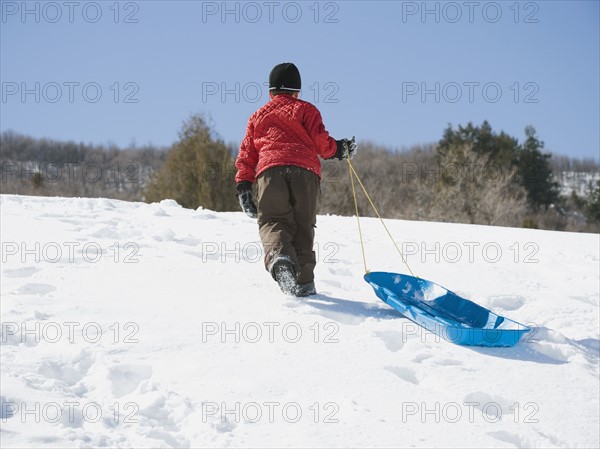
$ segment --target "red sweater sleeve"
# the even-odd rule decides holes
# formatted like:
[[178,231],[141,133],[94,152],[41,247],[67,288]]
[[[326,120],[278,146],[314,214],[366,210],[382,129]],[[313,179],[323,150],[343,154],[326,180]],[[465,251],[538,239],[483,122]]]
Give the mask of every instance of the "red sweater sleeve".
[[314,105],[309,105],[305,118],[304,126],[315,145],[318,153],[323,159],[328,159],[334,156],[337,149],[337,145],[335,139],[331,137],[325,128],[319,111]]
[[258,162],[258,153],[254,145],[254,127],[252,117],[248,123],[246,134],[241,144],[238,156],[235,164],[237,171],[235,179],[236,183],[244,181],[249,181],[253,183],[256,181],[256,169]]

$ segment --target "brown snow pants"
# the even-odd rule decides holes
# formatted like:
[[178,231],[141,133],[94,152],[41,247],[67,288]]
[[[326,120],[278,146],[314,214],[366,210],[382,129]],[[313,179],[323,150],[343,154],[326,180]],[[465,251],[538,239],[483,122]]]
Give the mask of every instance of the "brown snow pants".
[[258,192],[258,215],[259,233],[265,254],[265,267],[269,272],[274,259],[281,255],[288,256],[295,262],[298,275],[298,283],[302,284],[313,281],[316,258],[313,249],[316,221],[317,204],[320,187],[320,178],[311,171],[295,166],[277,166],[268,169],[261,173],[257,180]]

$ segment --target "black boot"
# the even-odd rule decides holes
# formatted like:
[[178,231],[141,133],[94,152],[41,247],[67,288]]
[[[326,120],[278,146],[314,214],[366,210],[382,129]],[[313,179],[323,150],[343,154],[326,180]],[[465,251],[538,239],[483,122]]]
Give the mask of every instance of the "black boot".
[[303,284],[298,284],[295,293],[296,296],[300,297],[304,297],[314,295],[316,294],[316,290],[314,281],[310,281],[310,282]]
[[298,287],[297,282],[297,276],[294,263],[288,256],[280,256],[275,259],[270,270],[273,277],[278,283],[281,289],[284,294],[295,295]]

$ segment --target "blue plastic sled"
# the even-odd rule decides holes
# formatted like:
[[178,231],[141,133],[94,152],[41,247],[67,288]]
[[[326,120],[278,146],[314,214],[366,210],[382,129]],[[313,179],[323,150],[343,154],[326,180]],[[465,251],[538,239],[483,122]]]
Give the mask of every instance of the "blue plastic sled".
[[495,314],[487,309],[459,296],[452,292],[430,281],[402,274],[383,272],[370,272],[363,277],[373,288],[378,297],[413,322],[455,344],[494,347],[506,347],[514,345],[531,329],[517,322]]

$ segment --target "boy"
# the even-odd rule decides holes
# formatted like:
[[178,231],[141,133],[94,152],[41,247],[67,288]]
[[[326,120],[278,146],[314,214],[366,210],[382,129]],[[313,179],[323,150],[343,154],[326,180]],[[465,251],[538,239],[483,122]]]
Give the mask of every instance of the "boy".
[[[299,296],[307,296],[316,294],[314,282],[315,255],[313,248],[318,195],[320,187],[321,165],[319,158],[341,160],[353,157],[357,148],[353,138],[336,141],[326,131],[319,111],[315,106],[298,98],[301,87],[301,78],[297,67],[291,63],[282,63],[273,68],[269,77],[269,94],[271,100],[252,115],[249,120],[245,137],[241,144],[236,163],[237,196],[243,211],[252,218],[258,218],[259,233],[265,254],[265,265],[284,293]],[[258,209],[252,198],[252,185],[256,181],[258,188]]]

